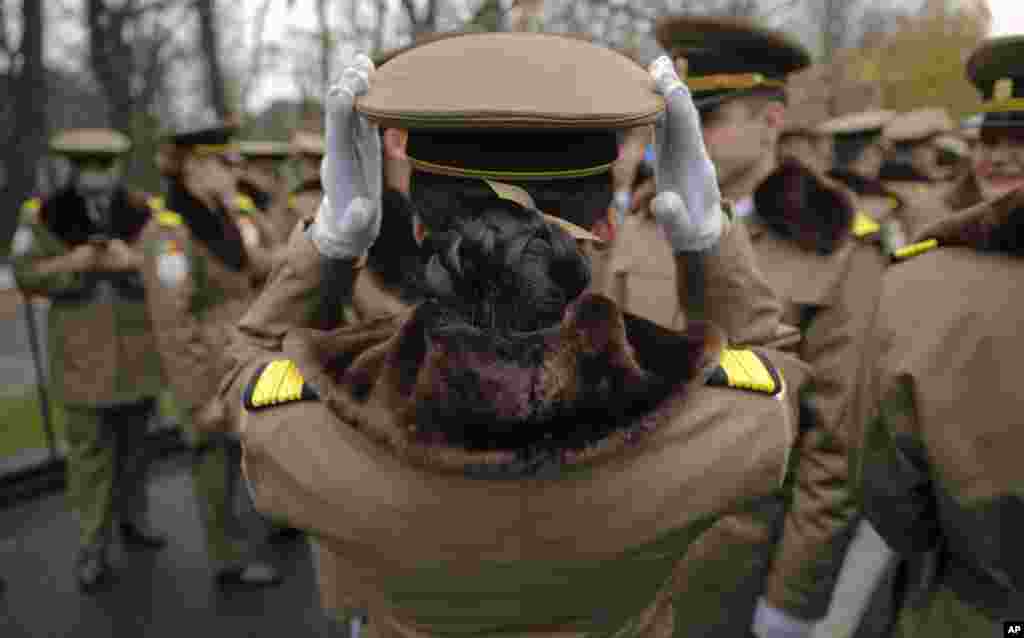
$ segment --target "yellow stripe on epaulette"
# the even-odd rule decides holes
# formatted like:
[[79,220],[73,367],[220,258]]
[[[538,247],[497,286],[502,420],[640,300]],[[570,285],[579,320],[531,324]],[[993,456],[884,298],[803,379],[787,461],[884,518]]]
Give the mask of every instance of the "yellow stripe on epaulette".
[[292,360],[281,359],[273,361],[265,365],[256,373],[246,389],[243,398],[244,406],[250,410],[264,408],[302,400],[317,400],[318,396],[306,382]]
[[247,213],[253,212],[256,207],[255,202],[249,197],[242,194],[236,195],[236,205],[240,211]]
[[906,260],[937,248],[940,245],[936,239],[930,239],[907,245],[893,252],[893,259],[899,261]]
[[33,215],[39,212],[42,206],[42,202],[40,198],[33,197],[28,199],[23,202],[21,209],[22,214]]
[[164,226],[171,227],[179,227],[183,225],[184,221],[180,214],[167,210],[162,210],[158,212],[157,217],[158,223]]
[[755,351],[747,349],[724,349],[721,354],[720,364],[708,379],[708,385],[748,390],[766,394],[775,395],[782,391],[783,385],[781,374],[769,361]]
[[151,197],[147,200],[147,204],[152,211],[158,213],[165,210],[166,204],[164,197],[155,196]]
[[853,218],[852,231],[855,237],[859,238],[863,238],[877,233],[881,230],[881,226],[878,222],[868,215],[862,212],[857,212]]
[[288,207],[291,209],[296,209],[298,202],[298,198],[294,195],[289,195],[288,200]]

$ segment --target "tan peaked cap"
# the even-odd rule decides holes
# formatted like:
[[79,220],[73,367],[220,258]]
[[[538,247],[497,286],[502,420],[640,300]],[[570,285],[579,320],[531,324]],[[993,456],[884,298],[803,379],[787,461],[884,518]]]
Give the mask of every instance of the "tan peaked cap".
[[128,152],[132,145],[130,139],[123,134],[115,130],[100,128],[68,129],[59,133],[52,138],[49,145],[51,151],[58,154],[71,155],[118,155]]
[[945,110],[940,108],[922,108],[898,115],[889,122],[883,133],[884,137],[894,142],[906,142],[923,141],[934,136],[952,132],[956,128],[953,121]]
[[484,33],[443,39],[416,47],[390,60],[376,71],[368,93],[358,98],[357,109],[382,126],[432,130],[511,129],[576,131],[620,129],[652,123],[664,109],[664,101],[655,91],[652,77],[632,60],[611,49],[576,38],[537,33]]
[[935,145],[941,149],[960,157],[965,157],[969,155],[970,151],[969,147],[966,141],[955,135],[946,134],[937,136],[934,141]]
[[322,135],[303,131],[296,131],[293,135],[291,141],[291,147],[293,152],[298,154],[324,156],[325,152],[325,141]]
[[873,131],[881,131],[896,117],[897,112],[889,110],[871,110],[840,116],[823,122],[820,127],[822,133],[832,135],[867,133]]

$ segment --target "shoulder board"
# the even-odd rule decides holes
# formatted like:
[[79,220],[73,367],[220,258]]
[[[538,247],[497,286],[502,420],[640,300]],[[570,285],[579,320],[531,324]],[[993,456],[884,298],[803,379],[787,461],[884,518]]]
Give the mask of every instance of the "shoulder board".
[[254,201],[250,197],[240,194],[236,196],[236,205],[242,213],[243,212],[248,213],[254,211],[256,207]]
[[878,233],[881,229],[880,224],[870,216],[862,212],[857,212],[853,218],[852,231],[855,237],[860,238],[864,238]]
[[147,205],[153,212],[158,213],[162,211],[166,210],[166,203],[164,197],[154,197],[147,198]]
[[923,241],[907,245],[893,252],[893,259],[896,261],[903,261],[930,251],[939,246],[937,239],[929,239]]
[[179,227],[184,225],[184,221],[180,214],[165,209],[159,211],[157,214],[158,223],[167,227]]
[[714,371],[708,380],[708,385],[747,390],[772,395],[777,395],[783,390],[783,382],[781,374],[767,359],[755,351],[747,349],[724,349],[721,354],[720,364]]
[[298,203],[298,199],[296,195],[292,194],[288,196],[288,207],[291,209],[295,209]]
[[282,359],[273,361],[261,367],[247,386],[243,395],[243,403],[246,409],[253,410],[299,401],[319,400],[318,395],[306,382],[292,360]]
[[21,214],[28,217],[33,217],[39,214],[42,207],[42,202],[40,198],[34,197],[24,201],[21,208]]

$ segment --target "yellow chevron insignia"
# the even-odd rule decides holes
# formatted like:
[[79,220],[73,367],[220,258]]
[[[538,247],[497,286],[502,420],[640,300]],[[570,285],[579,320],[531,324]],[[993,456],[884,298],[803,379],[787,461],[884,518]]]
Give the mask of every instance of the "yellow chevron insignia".
[[852,230],[853,234],[858,238],[863,238],[878,233],[881,229],[880,224],[868,215],[862,212],[857,212],[854,217],[853,221]]
[[184,223],[183,219],[180,214],[167,210],[162,210],[158,212],[157,217],[158,223],[164,226],[171,227],[181,227]]
[[307,385],[298,369],[292,361],[283,359],[270,362],[258,371],[246,390],[243,398],[245,407],[250,410],[273,406],[303,400],[314,400],[318,398],[315,392]]
[[743,389],[767,394],[776,395],[781,391],[783,386],[781,374],[768,360],[753,350],[745,349],[726,349],[722,351],[719,367],[712,374],[708,381],[709,385]]
[[893,254],[893,258],[902,261],[917,256],[938,247],[939,243],[935,238],[926,240],[905,246],[897,250]]
[[254,201],[250,197],[240,194],[236,196],[236,205],[240,211],[248,213],[254,211],[256,207]]

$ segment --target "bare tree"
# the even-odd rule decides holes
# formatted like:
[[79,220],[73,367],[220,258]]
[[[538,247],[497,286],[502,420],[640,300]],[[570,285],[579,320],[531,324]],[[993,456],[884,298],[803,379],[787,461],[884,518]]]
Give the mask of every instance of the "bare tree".
[[46,107],[46,72],[43,60],[45,27],[42,3],[37,0],[23,0],[21,4],[21,40],[16,48],[8,41],[6,11],[2,16],[3,37],[0,44],[9,61],[8,70],[13,104],[14,126],[6,147],[10,152],[4,156],[6,183],[3,200],[7,213],[0,218],[0,245],[8,246],[17,223],[17,213],[23,200],[34,190],[38,164],[44,153],[47,134]]
[[436,31],[438,27],[441,5],[441,0],[425,0],[423,10],[418,9],[416,0],[401,0],[400,3],[410,23],[413,38],[425,33]]
[[215,0],[195,0],[195,4],[198,15],[200,49],[206,70],[207,89],[209,104],[220,119],[227,120],[233,115],[233,110],[229,105],[219,42],[219,33]]

